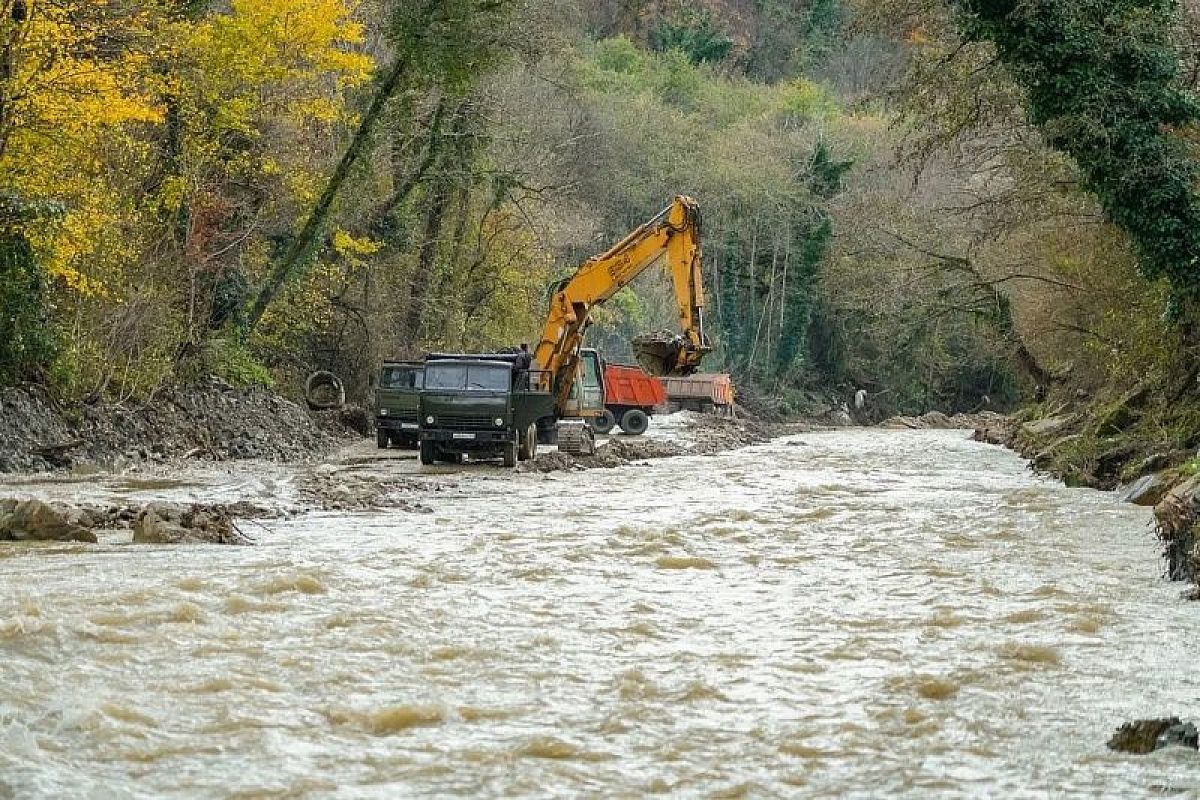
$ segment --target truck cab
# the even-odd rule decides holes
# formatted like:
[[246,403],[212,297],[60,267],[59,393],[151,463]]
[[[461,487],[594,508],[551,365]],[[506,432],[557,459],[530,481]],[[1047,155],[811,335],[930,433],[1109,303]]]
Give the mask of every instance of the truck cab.
[[424,364],[420,362],[383,362],[377,377],[374,399],[375,403],[377,446],[382,449],[391,445],[412,448],[417,446],[419,431],[419,398],[423,383]]
[[440,461],[459,464],[466,455],[475,458],[500,458],[509,467],[536,454],[538,421],[554,415],[554,400],[543,374],[535,371],[514,369],[515,356],[509,354],[465,355],[431,354],[425,362],[423,388],[420,393],[419,440],[421,462],[428,465]]

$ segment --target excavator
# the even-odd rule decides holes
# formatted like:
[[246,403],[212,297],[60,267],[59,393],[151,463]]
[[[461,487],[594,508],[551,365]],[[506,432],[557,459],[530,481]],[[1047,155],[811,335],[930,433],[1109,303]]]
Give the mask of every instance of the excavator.
[[653,376],[684,376],[694,373],[712,347],[704,331],[704,297],[700,243],[701,215],[695,199],[678,195],[671,205],[606,251],[590,259],[554,288],[541,337],[533,353],[533,370],[547,376],[554,401],[559,449],[571,454],[594,453],[594,434],[587,420],[600,416],[604,410],[603,373],[597,352],[581,348],[593,309],[606,301],[655,264],[663,262],[672,279],[681,329],[681,334],[652,334],[636,337],[632,343],[638,363]]

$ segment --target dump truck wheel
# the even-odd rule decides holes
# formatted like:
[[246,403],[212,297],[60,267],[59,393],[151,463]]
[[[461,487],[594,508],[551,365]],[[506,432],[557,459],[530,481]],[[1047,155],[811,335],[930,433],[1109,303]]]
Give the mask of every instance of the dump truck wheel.
[[531,424],[526,430],[522,438],[518,452],[518,460],[525,461],[535,458],[537,453],[538,437],[538,432],[536,424]]
[[421,464],[426,465],[431,465],[435,463],[435,455],[434,444],[431,442],[421,442],[419,446]]
[[504,444],[502,453],[504,467],[511,468],[516,466],[518,459],[518,444],[514,442]]
[[626,434],[633,435],[641,435],[645,433],[648,428],[649,423],[649,419],[645,412],[640,409],[634,408],[626,411],[622,416],[620,423],[620,427]]
[[388,431],[381,429],[377,429],[376,436],[377,448],[382,449],[386,449],[388,446],[390,437]]
[[616,418],[611,410],[605,408],[601,415],[592,420],[591,425],[597,433],[604,434],[608,434],[615,426],[617,422]]

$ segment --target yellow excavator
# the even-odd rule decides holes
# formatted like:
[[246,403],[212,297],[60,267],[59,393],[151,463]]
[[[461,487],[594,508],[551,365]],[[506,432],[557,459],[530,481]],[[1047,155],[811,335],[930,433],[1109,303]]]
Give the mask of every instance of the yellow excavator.
[[687,375],[695,372],[712,347],[704,331],[704,297],[700,241],[701,215],[695,199],[678,195],[671,205],[605,252],[586,261],[577,271],[554,288],[542,334],[533,354],[533,369],[547,375],[554,398],[559,449],[574,454],[594,453],[594,435],[587,421],[604,413],[603,372],[597,352],[581,348],[593,309],[606,301],[655,264],[664,262],[673,282],[682,333],[639,336],[632,343],[638,362],[652,375]]

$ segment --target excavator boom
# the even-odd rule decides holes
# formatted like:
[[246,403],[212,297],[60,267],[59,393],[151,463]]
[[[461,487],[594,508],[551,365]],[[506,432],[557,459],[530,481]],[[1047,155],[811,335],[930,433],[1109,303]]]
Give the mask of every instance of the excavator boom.
[[686,375],[696,371],[703,356],[712,350],[704,330],[704,298],[699,238],[701,223],[699,207],[691,197],[679,196],[661,213],[635,230],[607,251],[586,261],[572,276],[561,283],[553,294],[543,332],[533,355],[539,367],[553,374],[558,407],[564,408],[574,383],[583,336],[595,306],[608,300],[649,268],[664,259],[672,279],[682,333],[678,335],[655,335],[635,338],[634,345],[639,362],[655,375]]

